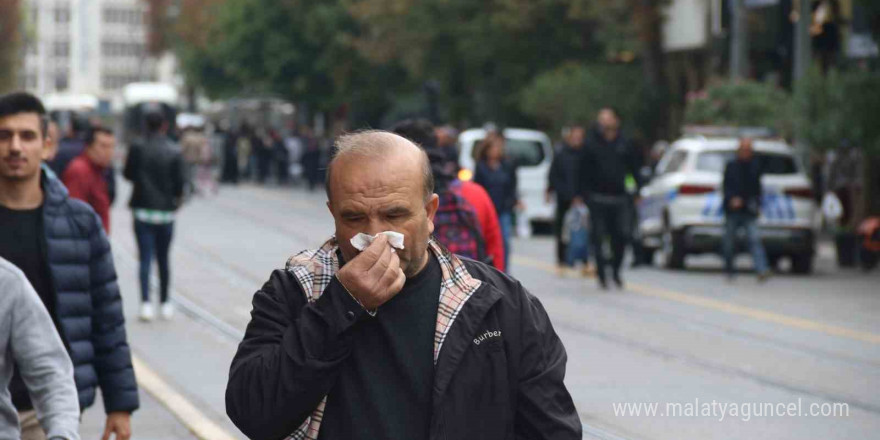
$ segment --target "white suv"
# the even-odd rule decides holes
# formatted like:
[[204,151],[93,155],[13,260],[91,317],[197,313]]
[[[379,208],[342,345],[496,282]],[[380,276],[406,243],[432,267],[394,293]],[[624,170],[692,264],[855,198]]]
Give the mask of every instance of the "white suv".
[[[681,139],[672,144],[658,164],[655,175],[651,182],[641,190],[641,200],[639,204],[639,233],[649,261],[658,250],[666,267],[676,269],[683,268],[686,254],[720,253],[724,221],[722,186],[725,164],[735,158],[738,141],[735,137],[711,138],[693,136]],[[755,159],[761,164],[763,193],[760,217],[758,221],[760,233],[770,264],[775,265],[783,257],[791,258],[793,273],[811,273],[818,225],[816,214],[817,207],[813,197],[809,180],[788,144],[778,140],[754,140]]]

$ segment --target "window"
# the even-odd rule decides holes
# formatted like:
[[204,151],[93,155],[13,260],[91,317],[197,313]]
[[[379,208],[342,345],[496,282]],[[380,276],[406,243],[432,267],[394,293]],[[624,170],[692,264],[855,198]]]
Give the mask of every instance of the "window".
[[685,164],[687,158],[688,152],[681,150],[674,150],[668,154],[670,154],[669,160],[666,162],[665,167],[661,170],[659,170],[658,174],[665,174],[679,172]]
[[62,91],[68,89],[68,76],[66,72],[59,72],[61,73],[56,73],[55,78],[55,89],[58,91]]
[[[796,164],[793,158],[787,155],[766,153],[755,153],[755,157],[763,174],[772,174],[776,175],[789,174],[794,174],[798,172]],[[733,149],[728,151],[715,151],[703,152],[698,156],[696,168],[701,171],[723,173],[727,163],[736,159],[736,153]]]
[[70,9],[65,7],[56,7],[53,12],[54,12],[54,18],[55,22],[61,24],[70,22]]
[[70,53],[70,46],[69,42],[65,41],[57,41],[53,43],[53,50],[52,52],[55,57],[69,57]]

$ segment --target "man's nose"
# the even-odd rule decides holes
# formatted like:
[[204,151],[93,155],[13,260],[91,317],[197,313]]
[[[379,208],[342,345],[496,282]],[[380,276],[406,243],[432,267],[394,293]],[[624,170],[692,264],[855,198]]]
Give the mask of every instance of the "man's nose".
[[390,230],[390,228],[388,224],[380,219],[371,219],[368,226],[367,231],[364,231],[364,233],[374,236],[382,232]]
[[21,136],[16,133],[13,133],[10,140],[10,148],[11,152],[21,152],[22,150],[22,143]]

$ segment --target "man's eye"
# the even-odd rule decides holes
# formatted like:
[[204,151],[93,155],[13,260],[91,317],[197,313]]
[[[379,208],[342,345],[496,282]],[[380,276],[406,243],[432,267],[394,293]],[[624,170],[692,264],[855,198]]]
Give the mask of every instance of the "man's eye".
[[12,133],[9,131],[7,131],[3,130],[5,131],[0,131],[0,140],[7,141],[12,138]]
[[37,137],[35,133],[31,132],[25,132],[20,135],[23,141],[31,141],[36,139]]

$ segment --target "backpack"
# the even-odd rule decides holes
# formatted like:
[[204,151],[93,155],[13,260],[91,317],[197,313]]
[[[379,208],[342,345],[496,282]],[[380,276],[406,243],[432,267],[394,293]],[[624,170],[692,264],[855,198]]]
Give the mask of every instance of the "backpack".
[[438,193],[439,201],[439,206],[434,219],[434,236],[436,240],[447,248],[452,253],[478,261],[490,263],[491,259],[486,252],[484,239],[480,230],[477,214],[472,205],[451,185]]

